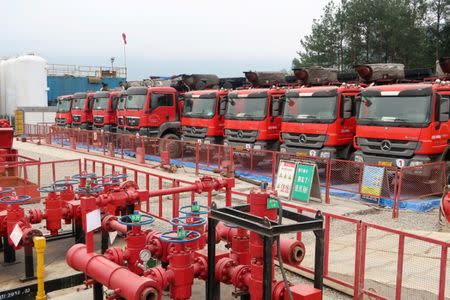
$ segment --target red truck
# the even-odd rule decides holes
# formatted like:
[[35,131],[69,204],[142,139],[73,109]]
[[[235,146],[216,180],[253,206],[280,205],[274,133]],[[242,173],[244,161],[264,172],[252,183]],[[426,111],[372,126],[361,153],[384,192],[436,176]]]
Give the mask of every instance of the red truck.
[[100,128],[106,131],[112,132],[116,132],[117,128],[117,108],[121,95],[121,91],[103,91],[94,93],[94,100],[92,112],[93,116],[93,128]]
[[72,123],[71,109],[72,107],[72,95],[62,95],[64,96],[59,96],[57,99],[57,110],[56,114],[55,121],[56,126],[63,127],[71,127]]
[[361,93],[362,98],[357,119],[356,135],[354,141],[354,145],[357,150],[354,156],[355,161],[388,166],[415,166],[434,161],[450,161],[449,140],[449,117],[450,83],[446,82],[435,83],[396,84],[381,86],[373,86],[363,89]]
[[143,136],[160,137],[170,139],[179,139],[180,135],[180,125],[178,95],[177,91],[171,87],[129,87],[126,92],[124,126],[124,130],[129,133],[138,133]]
[[72,127],[84,129],[92,129],[93,119],[92,111],[94,99],[94,93],[90,92],[78,92],[73,95],[73,100],[71,112],[72,120]]
[[224,125],[225,138],[224,145],[236,147],[238,149],[271,150],[279,151],[279,135],[281,127],[281,104],[285,95],[285,89],[273,85],[284,83],[284,74],[280,73],[248,72],[244,72],[247,79],[253,86],[273,86],[269,88],[247,88],[229,92]]
[[[356,124],[356,104],[361,89],[359,85],[349,84],[344,84],[337,86],[303,86],[299,88],[290,89],[286,91],[286,100],[284,104],[280,138],[281,143],[280,152],[297,153],[302,156],[318,156],[324,158],[335,158],[348,159],[353,152],[353,140]],[[322,78],[313,78],[309,77],[310,81],[320,84],[328,84],[329,81]],[[298,78],[302,81],[305,70],[293,70]],[[332,76],[333,81],[337,79],[336,75]]]
[[184,94],[184,108],[181,122],[182,128],[182,140],[200,142],[207,144],[222,144],[224,132],[224,117],[226,110],[226,105],[228,94],[228,90],[223,89],[221,90],[208,90],[194,91]]

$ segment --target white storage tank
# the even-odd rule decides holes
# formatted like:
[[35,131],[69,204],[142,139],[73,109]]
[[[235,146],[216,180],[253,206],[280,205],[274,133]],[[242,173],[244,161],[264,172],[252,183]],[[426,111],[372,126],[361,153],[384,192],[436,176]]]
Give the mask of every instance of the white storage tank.
[[13,115],[17,106],[16,101],[16,75],[15,64],[16,58],[11,58],[6,60],[4,64],[5,84],[5,113],[9,115]]
[[15,75],[15,87],[16,91],[15,100],[16,98],[14,110],[18,107],[47,107],[48,104],[47,99],[47,74],[46,70],[47,64],[46,60],[38,56],[32,55],[25,55],[17,58],[14,63]]

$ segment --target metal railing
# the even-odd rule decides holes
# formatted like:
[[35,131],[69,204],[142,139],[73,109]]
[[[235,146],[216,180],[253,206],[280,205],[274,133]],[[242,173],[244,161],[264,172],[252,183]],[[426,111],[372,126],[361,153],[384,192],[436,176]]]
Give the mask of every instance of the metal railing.
[[114,77],[127,78],[127,68],[123,67],[115,67],[91,66],[65,65],[61,64],[47,64],[47,75],[50,76],[66,76],[66,75],[78,77],[84,76],[101,77]]
[[[326,203],[330,203],[332,194],[348,198],[374,198],[374,194],[367,191],[364,181],[364,175],[370,177],[375,174],[369,167],[381,167],[359,162],[317,157],[299,156],[293,154],[263,150],[245,150],[222,145],[196,143],[177,140],[170,140],[126,134],[55,127],[46,125],[26,125],[25,130],[28,139],[34,142],[88,152],[94,155],[108,155],[122,159],[134,159],[140,157],[140,163],[159,162],[161,151],[175,146],[178,150],[176,157],[171,157],[171,163],[195,169],[196,174],[206,171],[222,172],[231,165],[237,178],[258,182],[264,181],[272,183],[276,181],[276,173],[278,165],[281,160],[294,160],[313,163],[317,166],[322,192]],[[442,194],[446,179],[445,162],[436,162],[418,166],[399,168],[393,167],[383,167],[382,180],[379,193],[375,198],[379,199],[381,205],[392,207],[393,219],[398,217],[401,204],[407,201],[421,199]]]

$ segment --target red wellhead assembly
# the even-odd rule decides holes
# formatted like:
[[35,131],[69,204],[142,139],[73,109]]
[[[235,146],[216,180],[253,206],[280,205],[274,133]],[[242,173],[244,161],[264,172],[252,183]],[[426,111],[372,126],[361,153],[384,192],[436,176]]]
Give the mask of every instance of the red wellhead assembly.
[[[323,220],[320,214],[312,218],[283,209],[274,192],[263,188],[253,190],[248,197],[246,205],[218,209],[214,202],[211,208],[194,202],[190,205],[181,207],[174,218],[169,221],[174,230],[161,232],[146,227],[155,221],[154,216],[139,212],[139,203],[151,197],[191,192],[199,193],[224,190],[230,192],[235,179],[204,177],[194,184],[155,191],[142,191],[134,184],[126,182],[107,190],[99,181],[80,181],[80,186],[76,191],[84,230],[87,231],[86,215],[100,208],[102,215],[101,227],[103,232],[119,231],[125,236],[126,248],[116,247],[107,248],[102,246],[102,254],[94,252],[93,231],[85,232],[86,243],[73,245],[67,253],[66,259],[69,266],[84,273],[94,282],[94,299],[103,299],[103,285],[110,290],[109,299],[162,299],[163,291],[169,289],[170,299],[192,299],[192,287],[195,279],[204,280],[207,286],[206,299],[220,299],[220,292],[216,289],[220,283],[234,286],[234,296],[239,296],[243,299],[275,299],[280,300],[321,299],[323,259]],[[278,260],[282,269],[283,264],[298,265],[305,255],[305,247],[299,240],[279,238],[281,234],[306,230],[313,231],[316,236],[316,251],[315,256],[316,270],[314,288],[306,285],[293,285],[286,280],[276,281],[273,260]],[[229,251],[214,251],[217,243],[225,243]],[[63,210],[61,214],[55,214],[53,218],[65,219],[67,213]],[[134,211],[127,209],[127,213],[117,213],[132,204]],[[46,205],[47,210],[58,210],[59,206]],[[290,219],[289,224],[282,224],[282,219]]]

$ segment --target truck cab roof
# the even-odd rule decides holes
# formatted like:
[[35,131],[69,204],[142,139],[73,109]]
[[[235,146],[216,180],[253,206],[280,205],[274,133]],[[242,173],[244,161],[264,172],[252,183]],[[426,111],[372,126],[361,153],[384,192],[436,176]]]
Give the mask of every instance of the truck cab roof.
[[229,91],[227,90],[221,89],[223,90],[213,89],[209,89],[205,90],[197,90],[188,92],[184,94],[185,99],[186,98],[190,98],[195,96],[197,98],[210,98],[215,97],[218,95],[227,95]]
[[249,98],[256,97],[264,97],[268,95],[271,95],[284,94],[286,90],[282,88],[256,88],[254,89],[249,89],[239,90],[233,91],[229,93],[229,97],[233,98],[244,97],[251,97]]
[[176,89],[175,89],[171,87],[131,87],[127,89],[127,94],[130,95],[143,95],[147,94],[148,91],[152,92],[171,93],[175,93],[177,92]]
[[362,90],[362,95],[365,96],[424,96],[431,95],[433,86],[432,84],[424,83],[413,83],[409,84],[398,84],[375,86],[370,86]]
[[361,87],[357,85],[343,85],[339,86],[312,86],[290,89],[286,91],[286,97],[294,97],[299,95],[303,93],[307,96],[317,96],[315,97],[324,96],[334,96],[340,93],[358,93],[361,89]]

